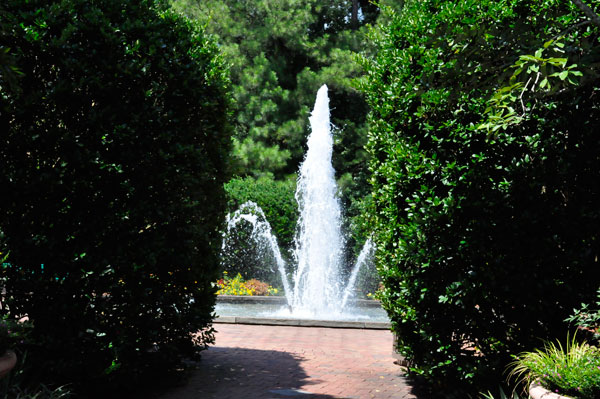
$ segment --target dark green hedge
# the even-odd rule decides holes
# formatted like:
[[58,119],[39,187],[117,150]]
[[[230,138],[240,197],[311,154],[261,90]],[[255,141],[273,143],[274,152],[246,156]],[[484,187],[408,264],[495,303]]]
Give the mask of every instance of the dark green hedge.
[[249,201],[255,202],[263,211],[282,247],[288,248],[292,246],[298,217],[298,207],[295,197],[296,184],[294,179],[290,178],[286,180],[275,180],[269,177],[264,177],[256,179],[251,177],[244,178],[235,178],[231,180],[225,185],[228,201],[228,212],[234,212],[243,204]]
[[211,282],[218,278],[219,233],[225,208],[223,182],[230,137],[227,125],[228,83],[218,49],[200,28],[149,0],[124,1],[108,0],[8,0],[2,4],[4,23],[0,43],[11,49],[17,67],[24,75],[10,92],[3,83],[0,113],[0,229],[5,235],[10,265],[1,272],[6,281],[6,303],[12,315],[28,315],[34,324],[33,339],[37,346],[29,348],[28,359],[47,380],[76,382],[86,397],[98,392],[95,388],[110,381],[134,389],[135,378],[158,365],[164,370],[197,353],[213,340],[211,324],[215,296]]
[[[407,0],[377,37],[379,53],[367,63],[368,76],[364,85],[371,107],[369,145],[376,216],[375,225],[379,268],[385,287],[383,302],[399,335],[399,348],[406,356],[412,372],[446,388],[464,398],[464,393],[499,383],[511,353],[541,345],[539,338],[565,338],[568,328],[563,321],[580,302],[591,300],[600,283],[600,124],[598,62],[600,58],[597,29],[572,3],[555,0],[534,1],[516,0]],[[540,55],[511,79],[522,55]],[[552,57],[566,57],[567,65],[552,65]],[[584,74],[559,75],[570,66]],[[543,44],[552,39],[560,41],[564,47]],[[515,91],[513,98],[494,99]],[[501,89],[516,83],[519,90]],[[512,108],[519,116],[508,120]],[[547,77],[551,87],[542,85]]]

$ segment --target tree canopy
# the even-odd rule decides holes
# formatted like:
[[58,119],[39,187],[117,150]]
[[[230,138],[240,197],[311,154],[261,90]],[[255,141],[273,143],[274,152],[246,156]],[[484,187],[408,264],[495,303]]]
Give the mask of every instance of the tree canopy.
[[[231,69],[234,105],[234,135],[231,164],[233,174],[240,177],[269,178],[285,181],[290,174],[295,174],[304,156],[309,128],[308,116],[313,106],[317,90],[323,84],[327,84],[330,91],[331,120],[334,127],[334,151],[333,160],[340,188],[340,195],[347,213],[347,227],[354,239],[363,242],[367,234],[359,216],[369,193],[367,179],[367,154],[364,148],[367,136],[366,117],[368,110],[363,94],[355,88],[355,80],[365,74],[355,56],[360,52],[371,53],[372,46],[366,35],[369,27],[375,24],[380,14],[380,7],[367,0],[344,0],[328,1],[306,0],[268,0],[250,1],[224,0],[171,0],[172,7],[206,26],[207,30],[215,35]],[[396,4],[400,1],[386,0],[381,4]],[[294,230],[293,224],[285,229]]]
[[[366,106],[363,97],[351,84],[352,79],[360,75],[360,69],[353,57],[354,52],[363,50],[367,44],[363,29],[357,29],[376,19],[378,8],[366,1],[334,1],[324,2],[312,0],[256,1],[217,1],[173,0],[175,8],[206,24],[208,30],[216,35],[231,67],[234,95],[237,105],[233,156],[236,163],[235,174],[257,176],[269,174],[279,177],[295,172],[303,157],[308,129],[308,116],[313,104],[317,89],[323,84],[328,84],[332,101],[332,122],[339,128],[338,136],[342,154],[338,166],[341,173],[353,168],[345,162],[352,159],[364,160],[360,137],[364,132]],[[353,2],[360,12],[354,21],[351,17]]]

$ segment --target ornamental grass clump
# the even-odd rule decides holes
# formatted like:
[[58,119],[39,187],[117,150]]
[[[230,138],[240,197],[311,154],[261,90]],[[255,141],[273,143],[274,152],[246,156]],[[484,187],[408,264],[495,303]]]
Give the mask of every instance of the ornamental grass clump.
[[537,381],[548,390],[581,399],[592,399],[600,397],[600,351],[598,347],[592,346],[585,342],[577,342],[575,336],[571,340],[567,340],[566,348],[562,346],[560,342],[556,344],[549,342],[545,344],[543,349],[537,349],[531,352],[524,352],[517,356],[515,361],[509,366],[513,369],[509,374],[509,378],[515,377],[528,387],[532,382]]

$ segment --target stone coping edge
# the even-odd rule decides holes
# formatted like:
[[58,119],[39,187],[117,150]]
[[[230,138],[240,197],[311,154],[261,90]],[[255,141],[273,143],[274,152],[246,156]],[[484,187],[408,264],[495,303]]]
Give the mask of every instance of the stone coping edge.
[[[279,304],[283,305],[287,303],[286,297],[281,296],[247,296],[225,295],[217,295],[217,302],[224,303],[248,303],[275,304]],[[357,300],[350,300],[349,303],[356,305],[359,307],[381,307],[380,300],[359,299]]]
[[325,320],[295,319],[273,318],[242,317],[235,316],[219,316],[213,320],[213,323],[234,324],[268,325],[303,327],[318,327],[341,328],[368,329],[373,329],[388,330],[392,327],[390,323],[382,322],[339,321]]
[[557,393],[552,392],[546,389],[539,384],[539,381],[534,381],[531,385],[529,389],[529,394],[531,399],[574,399],[569,396],[564,396]]

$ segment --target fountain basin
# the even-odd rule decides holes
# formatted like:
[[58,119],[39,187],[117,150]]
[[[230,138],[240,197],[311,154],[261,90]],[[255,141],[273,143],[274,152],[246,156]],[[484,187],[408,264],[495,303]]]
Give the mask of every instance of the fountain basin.
[[312,316],[308,313],[295,311],[292,315],[287,307],[286,297],[264,296],[218,296],[215,310],[217,317],[213,322],[218,323],[252,324],[316,327],[375,329],[390,329],[390,322],[386,313],[381,307],[379,301],[373,300],[357,300],[349,301],[343,312],[327,315],[326,319]]

